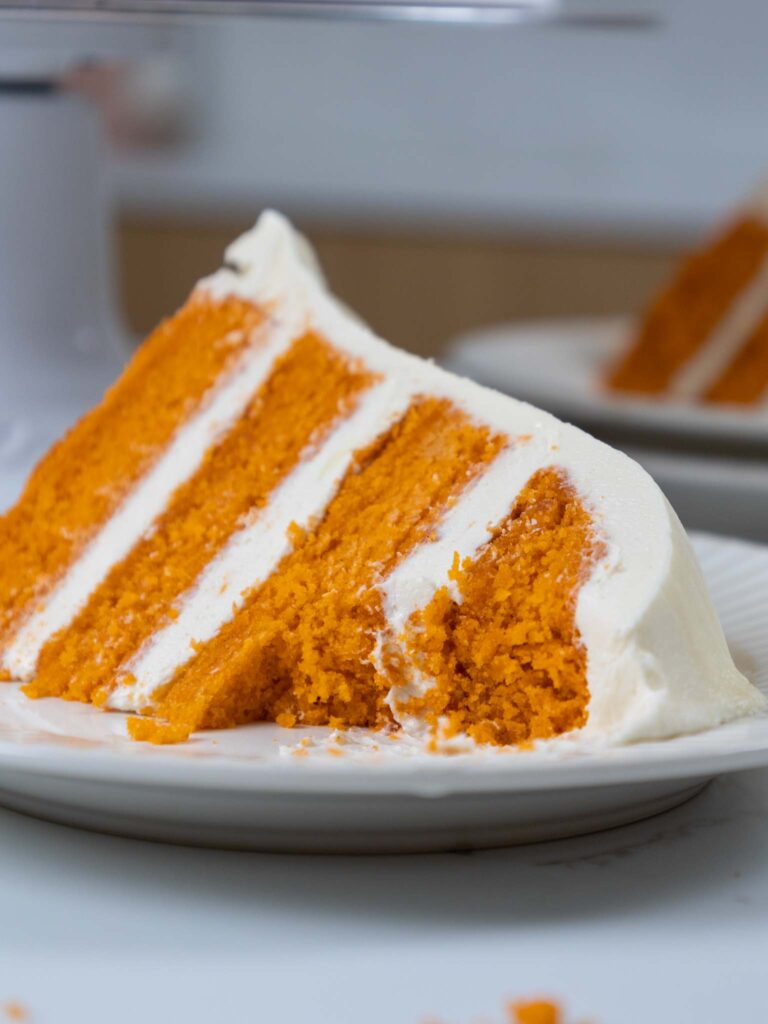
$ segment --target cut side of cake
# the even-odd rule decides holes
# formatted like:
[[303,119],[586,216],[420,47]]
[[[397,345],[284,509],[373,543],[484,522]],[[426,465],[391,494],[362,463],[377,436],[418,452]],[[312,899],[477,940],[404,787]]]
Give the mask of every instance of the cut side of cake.
[[615,390],[670,397],[675,399],[753,405],[768,402],[768,188],[763,188],[717,234],[683,260],[669,284],[657,295],[645,313],[627,349],[608,375],[607,385]]
[[704,729],[763,708],[764,698],[735,668],[686,535],[662,493],[640,467],[623,455],[535,408],[459,378],[379,340],[327,291],[307,244],[281,216],[269,212],[227,251],[225,268],[197,285],[186,305],[152,334],[106,397],[39,463],[17,505],[0,520],[0,665],[5,678],[23,681],[30,698],[56,697],[130,713],[129,730],[135,739],[175,743],[195,732],[253,722],[383,728],[423,737],[464,736],[483,744],[518,744],[577,732],[613,743],[658,738]]

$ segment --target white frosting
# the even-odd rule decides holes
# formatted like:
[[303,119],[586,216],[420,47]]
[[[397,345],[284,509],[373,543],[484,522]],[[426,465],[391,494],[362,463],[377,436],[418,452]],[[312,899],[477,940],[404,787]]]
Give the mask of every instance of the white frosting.
[[132,492],[37,610],[25,621],[3,654],[1,664],[15,679],[26,680],[33,675],[42,646],[57,631],[69,624],[113,566],[127,555],[166,507],[173,492],[196,471],[209,447],[227,432],[244,410],[255,391],[268,375],[276,358],[295,337],[296,326],[286,321],[279,324],[273,322],[259,328],[238,367],[217,387],[202,408],[177,434],[163,455]]
[[[426,604],[446,580],[455,553],[471,557],[488,538],[494,525],[509,512],[521,487],[538,468],[555,465],[567,473],[589,511],[607,552],[579,592],[575,618],[586,652],[590,693],[589,718],[584,734],[612,743],[657,738],[705,728],[761,708],[765,701],[734,666],[683,529],[659,489],[640,467],[623,455],[537,409],[450,374],[390,346],[373,335],[327,292],[306,244],[279,215],[269,212],[226,252],[229,266],[200,284],[214,295],[237,294],[269,307],[285,334],[310,327],[381,375],[382,382],[365,395],[357,409],[277,487],[267,508],[237,532],[179,605],[179,618],[149,640],[128,668],[138,682],[116,688],[110,705],[138,711],[151,700],[152,691],[192,656],[191,642],[210,639],[231,616],[243,593],[265,578],[290,547],[286,532],[291,521],[304,525],[322,512],[332,498],[354,452],[385,429],[418,393],[445,397],[476,420],[509,437],[510,443],[479,479],[472,483],[442,520],[435,539],[416,548],[381,585],[392,642],[415,609]],[[117,534],[118,545],[109,552],[110,565],[144,532],[173,488],[147,490],[147,480],[135,491],[136,506],[154,503],[151,514],[144,508],[141,530]],[[69,608],[81,600],[107,566],[100,563],[73,590]],[[187,426],[177,439],[182,457],[187,450]],[[423,688],[431,681],[413,678]],[[396,708],[397,692],[389,700]]]
[[[361,358],[393,384],[394,393],[445,396],[477,420],[510,437],[510,444],[442,519],[435,541],[421,545],[382,584],[388,623],[396,636],[415,608],[423,606],[444,583],[455,553],[471,557],[489,536],[493,525],[508,513],[520,488],[537,469],[552,465],[565,470],[590,512],[608,551],[579,592],[575,620],[587,653],[587,673],[591,697],[585,734],[613,743],[656,738],[702,729],[763,708],[764,698],[735,668],[684,530],[659,489],[646,473],[629,458],[543,412],[441,370],[378,339],[329,294],[315,272],[305,244],[282,217],[270,211],[226,253],[234,269],[224,269],[202,284],[217,295],[233,293],[292,311],[339,348]],[[204,639],[206,616],[219,623],[232,615],[232,591],[254,585],[278,559],[261,557],[239,576],[225,596],[200,584],[190,603],[190,625],[154,639],[138,666],[142,680],[149,664],[158,666],[146,678],[147,690],[190,656],[189,639]],[[286,549],[284,528],[291,519],[303,522],[331,499],[334,487],[321,470],[331,451],[339,460],[339,480],[344,462],[341,428],[283,484],[292,507],[273,501],[266,519],[252,524],[254,539],[267,534],[277,542],[277,556]],[[236,547],[223,553],[221,565],[209,571],[224,576],[246,561],[231,554]],[[143,696],[121,691],[121,707],[141,707]]]

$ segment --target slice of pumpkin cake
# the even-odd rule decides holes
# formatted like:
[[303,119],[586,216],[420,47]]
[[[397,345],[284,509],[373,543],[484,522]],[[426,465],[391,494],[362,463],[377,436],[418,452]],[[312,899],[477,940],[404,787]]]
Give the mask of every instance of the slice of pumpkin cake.
[[306,243],[279,214],[265,213],[255,228],[229,247],[225,268],[197,285],[186,305],[151,335],[106,398],[54,447],[32,474],[19,502],[0,522],[0,664],[6,678],[24,680],[27,695],[75,700],[133,713],[128,725],[134,737],[158,742],[182,740],[196,731],[256,721],[379,727],[425,735],[465,735],[492,744],[518,743],[578,731],[617,742],[664,737],[705,728],[764,707],[763,697],[736,671],[684,531],[659,489],[635,462],[543,412],[449,374],[378,339],[327,292]]
[[669,282],[653,299],[616,365],[610,368],[606,383],[614,390],[691,401],[721,402],[746,406],[764,405],[768,398],[768,185],[762,187],[711,236],[682,260]]

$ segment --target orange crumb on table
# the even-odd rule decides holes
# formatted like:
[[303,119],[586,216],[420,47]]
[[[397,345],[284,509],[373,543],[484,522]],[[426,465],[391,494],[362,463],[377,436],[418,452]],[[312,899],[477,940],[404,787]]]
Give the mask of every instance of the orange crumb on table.
[[561,1020],[560,1009],[556,1003],[548,1000],[536,1000],[532,1001],[517,1001],[509,1004],[508,1010],[510,1024],[560,1024]]
[[29,1020],[29,1016],[25,1007],[20,1003],[16,1001],[11,1001],[6,1003],[2,1006],[2,1010],[7,1020],[14,1022],[25,1022]]

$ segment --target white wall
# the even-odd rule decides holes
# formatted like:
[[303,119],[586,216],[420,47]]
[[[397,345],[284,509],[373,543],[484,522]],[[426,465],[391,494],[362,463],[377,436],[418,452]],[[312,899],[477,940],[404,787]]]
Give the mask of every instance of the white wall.
[[768,168],[768,4],[763,0],[672,0],[655,4],[617,0],[614,10],[658,11],[659,26],[632,32],[548,27],[466,29],[447,26],[336,24],[292,21],[210,22],[196,28],[190,53],[198,104],[197,137],[176,155],[128,160],[117,166],[118,193],[126,206],[139,210],[241,212],[272,202],[300,215],[451,222],[496,227],[527,225],[677,234],[697,231]]

